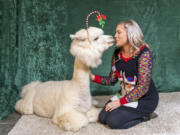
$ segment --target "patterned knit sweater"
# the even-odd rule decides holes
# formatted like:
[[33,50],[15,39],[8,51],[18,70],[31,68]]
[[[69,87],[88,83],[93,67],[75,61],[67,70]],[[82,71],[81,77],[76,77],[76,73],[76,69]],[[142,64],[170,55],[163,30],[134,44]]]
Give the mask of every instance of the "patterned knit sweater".
[[144,45],[140,49],[136,56],[128,58],[126,58],[120,53],[120,49],[116,49],[113,55],[112,60],[112,66],[111,71],[108,77],[98,76],[100,75],[95,75],[95,79],[93,81],[99,84],[106,85],[113,85],[118,82],[118,79],[120,81],[122,85],[125,90],[125,94],[120,100],[120,104],[124,104],[132,102],[137,101],[147,96],[144,95],[152,95],[150,96],[156,95],[151,99],[158,102],[158,96],[157,91],[152,80],[152,54],[151,50]]

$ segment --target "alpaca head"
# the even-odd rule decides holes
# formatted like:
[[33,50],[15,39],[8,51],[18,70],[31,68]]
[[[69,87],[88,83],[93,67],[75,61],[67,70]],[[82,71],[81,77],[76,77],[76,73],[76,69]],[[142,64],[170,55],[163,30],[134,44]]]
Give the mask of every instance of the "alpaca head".
[[72,40],[70,51],[72,55],[76,57],[89,67],[95,68],[96,67],[101,64],[102,60],[101,59],[103,52],[113,45],[114,40],[112,36],[108,35],[104,35],[104,33],[102,29],[95,27],[89,27],[88,30],[88,34],[86,29],[82,29],[77,32],[73,35],[69,35]]

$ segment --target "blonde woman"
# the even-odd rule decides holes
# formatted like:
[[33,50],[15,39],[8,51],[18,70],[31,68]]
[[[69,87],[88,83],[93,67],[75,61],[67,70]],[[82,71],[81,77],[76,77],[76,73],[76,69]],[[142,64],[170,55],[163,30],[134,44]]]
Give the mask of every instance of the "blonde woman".
[[158,104],[159,97],[156,88],[152,79],[152,53],[147,44],[143,40],[143,34],[138,24],[133,20],[123,21],[118,24],[116,28],[115,38],[116,40],[116,48],[113,54],[112,61],[112,68],[109,77],[104,77],[97,75],[91,74],[90,77],[93,82],[104,85],[114,85],[119,80],[121,83],[121,93],[114,96],[107,102],[102,110],[99,115],[99,121],[103,124],[107,124],[110,128],[117,129],[126,129],[136,125],[142,122],[150,119],[150,115],[154,112]]

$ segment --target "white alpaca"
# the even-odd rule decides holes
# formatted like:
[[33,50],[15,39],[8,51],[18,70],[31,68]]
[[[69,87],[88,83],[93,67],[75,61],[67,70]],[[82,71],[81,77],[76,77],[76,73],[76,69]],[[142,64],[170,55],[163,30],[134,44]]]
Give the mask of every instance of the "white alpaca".
[[89,34],[86,33],[88,32],[84,29],[79,30],[75,35],[70,35],[72,40],[70,51],[73,56],[75,56],[74,71],[72,80],[58,81],[38,82],[40,81],[32,82],[24,87],[21,94],[21,99],[17,102],[14,109],[22,114],[32,114],[34,113],[40,116],[45,117],[52,118],[53,122],[61,128],[65,130],[76,131],[85,126],[90,122],[95,122],[98,116],[99,110],[92,106],[90,91],[89,80],[89,74],[90,72],[89,67],[94,68],[101,64],[101,57],[104,51],[113,45],[113,40],[112,36],[104,35],[102,29],[94,27],[90,27],[88,30]]

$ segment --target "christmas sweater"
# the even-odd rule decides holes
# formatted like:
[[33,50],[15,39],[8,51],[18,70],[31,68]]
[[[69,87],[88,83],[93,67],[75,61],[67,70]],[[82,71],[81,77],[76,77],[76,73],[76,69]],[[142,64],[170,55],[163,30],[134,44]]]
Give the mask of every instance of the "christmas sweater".
[[122,98],[121,96],[120,101],[121,105],[122,105],[133,102],[138,102],[137,108],[138,110],[150,113],[154,111],[157,106],[159,97],[158,94],[157,90],[152,79],[152,53],[150,49],[145,45],[143,45],[134,57],[125,58],[120,52],[120,48],[116,48],[115,52],[113,53],[111,71],[109,75],[110,76],[105,77],[103,76],[95,75],[95,79],[93,81],[99,84],[106,85],[113,85],[120,81],[121,85],[121,92]]

